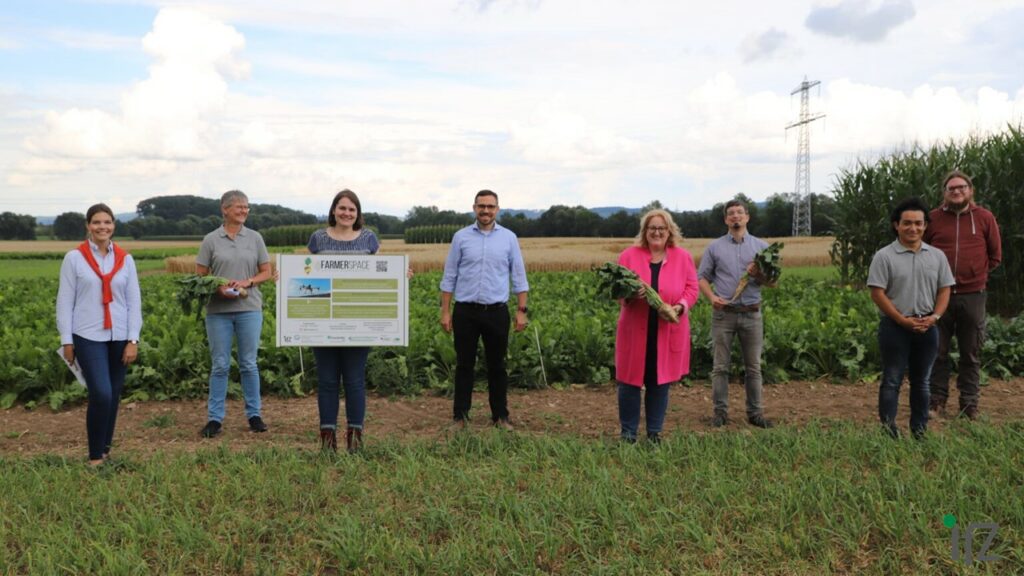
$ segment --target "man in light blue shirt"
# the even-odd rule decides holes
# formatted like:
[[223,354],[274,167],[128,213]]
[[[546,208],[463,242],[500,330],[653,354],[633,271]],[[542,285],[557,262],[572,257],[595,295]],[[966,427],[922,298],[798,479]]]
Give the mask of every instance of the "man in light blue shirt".
[[[457,359],[453,415],[456,429],[465,429],[470,411],[478,342],[483,339],[487,367],[489,400],[493,425],[508,430],[512,430],[507,403],[507,374],[505,364],[508,344],[510,316],[508,306],[510,282],[517,299],[514,329],[521,332],[527,324],[527,297],[529,288],[524,264],[516,234],[496,223],[499,210],[497,194],[489,190],[482,190],[476,194],[473,207],[477,222],[460,230],[454,235],[440,284],[441,300],[440,324],[446,332],[453,332]],[[454,311],[450,311],[454,294]]]

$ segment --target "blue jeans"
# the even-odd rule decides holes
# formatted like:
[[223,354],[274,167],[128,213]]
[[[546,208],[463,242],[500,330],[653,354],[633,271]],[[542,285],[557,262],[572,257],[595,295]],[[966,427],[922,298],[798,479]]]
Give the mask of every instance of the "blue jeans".
[[899,392],[905,374],[909,374],[910,388],[910,427],[913,434],[920,434],[926,431],[927,427],[930,393],[929,388],[930,373],[938,350],[938,330],[934,325],[925,333],[917,333],[904,329],[889,318],[881,318],[878,330],[878,337],[882,362],[882,373],[879,391],[879,415],[881,423],[894,435],[897,429],[895,423],[899,399]]
[[[618,385],[618,403],[621,428],[621,437],[630,440],[636,439],[639,427],[641,398],[641,387],[620,383]],[[658,434],[662,431],[669,398],[670,384],[663,384],[659,385],[647,385],[644,401],[646,416],[646,429],[649,437]]]
[[339,409],[340,394],[339,387],[339,378],[344,386],[347,427],[363,429],[366,404],[365,369],[370,348],[366,347],[313,347],[313,352],[316,359],[318,380],[318,406],[321,429],[336,429]]
[[231,361],[231,351],[234,340],[237,336],[238,348],[237,357],[247,419],[261,414],[260,379],[257,363],[257,357],[263,320],[262,311],[206,314],[206,326],[212,362],[211,374],[209,379],[208,420],[222,422],[225,416],[225,405]]
[[88,401],[86,421],[90,460],[99,460],[110,451],[115,427],[120,398],[125,380],[126,368],[122,360],[127,341],[94,341],[73,335],[75,357],[83,372],[88,387]]

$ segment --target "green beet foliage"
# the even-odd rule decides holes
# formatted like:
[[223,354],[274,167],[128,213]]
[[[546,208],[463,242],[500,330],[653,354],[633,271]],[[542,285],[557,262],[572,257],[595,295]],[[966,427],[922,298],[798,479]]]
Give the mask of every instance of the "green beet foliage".
[[[878,313],[864,290],[784,275],[776,289],[764,289],[765,352],[763,369],[767,382],[826,377],[841,380],[875,379],[880,365],[876,334]],[[527,388],[572,384],[602,385],[614,378],[614,342],[619,303],[598,295],[592,272],[548,272],[531,274],[531,323],[523,333],[511,333],[507,364],[512,387]],[[0,375],[0,407],[48,405],[55,408],[85,399],[85,392],[54,354],[59,342],[54,319],[57,278],[23,280],[0,280]],[[205,398],[210,364],[204,324],[182,310],[176,298],[181,275],[154,275],[141,277],[144,322],[138,362],[129,369],[124,398],[129,400]],[[440,272],[418,274],[410,281],[410,346],[373,349],[367,367],[368,386],[382,394],[449,393],[453,385],[455,354],[452,337],[440,329],[436,302]],[[278,348],[275,344],[275,286],[271,282],[261,286],[266,310],[259,356],[263,394],[288,397],[310,394],[316,387],[315,363],[310,348]],[[991,317],[983,357],[985,375],[1003,378],[1024,372],[1024,316],[1008,321]],[[692,339],[691,378],[708,379],[711,370],[710,307],[703,298],[690,313]],[[237,367],[233,367],[228,393],[240,398]],[[476,374],[481,385],[486,381],[482,346]],[[736,346],[733,358],[734,376],[740,374],[742,363]]]

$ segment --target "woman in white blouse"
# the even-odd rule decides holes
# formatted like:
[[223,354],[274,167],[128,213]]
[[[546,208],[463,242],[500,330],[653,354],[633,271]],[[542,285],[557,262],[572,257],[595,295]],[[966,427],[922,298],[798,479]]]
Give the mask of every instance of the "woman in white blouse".
[[96,204],[88,209],[86,216],[87,239],[65,255],[61,268],[56,307],[58,328],[65,360],[70,364],[77,361],[83,372],[88,389],[87,428],[90,466],[100,465],[109,457],[120,398],[128,365],[135,361],[138,351],[138,340],[142,325],[141,294],[135,265],[131,256],[113,242],[114,218],[112,210],[104,204]]

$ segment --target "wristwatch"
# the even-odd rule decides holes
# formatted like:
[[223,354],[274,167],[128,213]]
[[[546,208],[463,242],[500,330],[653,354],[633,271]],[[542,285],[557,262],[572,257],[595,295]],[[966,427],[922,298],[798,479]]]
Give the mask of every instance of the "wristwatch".
[[931,318],[935,321],[933,322],[937,322],[941,319],[941,315],[937,314],[933,314]]
[[518,311],[524,313],[524,314],[528,314],[528,307],[526,306],[521,306],[517,308]]
[[138,340],[129,340],[128,343],[137,345],[138,344]]

